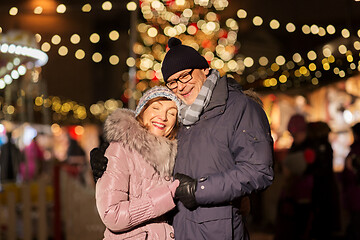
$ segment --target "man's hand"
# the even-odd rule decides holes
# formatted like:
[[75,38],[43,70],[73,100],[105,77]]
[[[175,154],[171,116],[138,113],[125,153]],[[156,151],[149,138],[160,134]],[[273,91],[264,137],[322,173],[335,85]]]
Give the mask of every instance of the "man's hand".
[[90,163],[92,170],[93,176],[95,183],[96,183],[99,178],[101,178],[107,167],[108,160],[104,155],[106,150],[109,145],[109,143],[105,142],[98,148],[95,148],[91,150],[90,155]]
[[179,180],[181,182],[180,183],[175,192],[175,198],[177,198],[182,202],[185,207],[191,210],[195,209],[198,205],[195,198],[195,193],[197,185],[197,180],[190,177],[186,175],[180,173],[176,173],[174,178]]

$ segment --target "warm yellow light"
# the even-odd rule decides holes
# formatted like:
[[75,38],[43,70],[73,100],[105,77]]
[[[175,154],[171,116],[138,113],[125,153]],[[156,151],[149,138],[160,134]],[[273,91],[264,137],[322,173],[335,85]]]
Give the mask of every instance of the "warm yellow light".
[[109,33],[109,38],[113,41],[114,41],[118,40],[119,36],[119,35],[118,31],[114,30]]
[[99,53],[97,52],[92,55],[92,60],[97,63],[101,61],[102,59],[102,55]]
[[263,85],[266,87],[270,87],[271,85],[270,86],[270,81],[271,80],[267,79],[265,81],[264,79]]
[[280,68],[278,64],[274,63],[271,65],[271,70],[274,72],[278,71]]
[[110,64],[115,65],[117,65],[119,62],[119,57],[115,55],[111,55],[113,56],[110,56],[109,60]]
[[61,37],[59,35],[55,35],[51,38],[51,42],[55,45],[58,45],[61,41]]
[[75,57],[80,60],[81,58],[82,60],[85,56],[85,54],[84,50],[80,49],[78,49],[75,53]]
[[270,21],[270,24],[269,24],[272,29],[278,29],[280,26],[280,24],[278,20],[274,19]]
[[80,41],[80,36],[78,34],[74,34],[70,37],[70,41],[74,44],[78,44]]
[[14,106],[10,105],[7,107],[7,113],[11,115],[12,114],[14,114],[15,110]]
[[330,68],[330,67],[329,63],[324,63],[323,66],[324,70],[329,70]]
[[314,60],[317,58],[317,55],[315,51],[311,50],[312,51],[309,51],[307,55],[308,59],[313,61]]
[[299,70],[302,75],[305,75],[308,71],[306,67],[302,66],[302,68],[301,66]]
[[255,26],[259,26],[262,25],[263,21],[263,19],[259,16],[255,16],[253,19],[253,23]]
[[126,4],[128,5],[126,6],[128,11],[135,11],[137,7],[137,4],[134,2],[132,1]]
[[266,66],[267,65],[269,61],[268,60],[265,56],[263,56],[259,58],[259,64],[262,66]]
[[316,69],[316,65],[314,63],[310,63],[312,64],[309,64],[309,70],[311,71],[315,71]]
[[44,9],[40,6],[36,6],[38,7],[35,7],[34,12],[34,14],[41,14],[43,10]]
[[17,15],[18,11],[19,10],[15,7],[13,7],[9,10],[9,14],[13,16]]
[[318,35],[321,36],[325,36],[326,35],[326,31],[323,27],[319,27],[319,30]]
[[84,128],[85,127],[83,127],[79,125],[75,127],[74,130],[77,135],[83,135],[85,131]]
[[329,34],[334,34],[336,31],[335,27],[332,25],[328,25],[326,29]]
[[350,31],[347,29],[343,29],[341,32],[342,36],[345,38],[349,38],[350,36]]
[[272,77],[269,81],[270,85],[272,86],[276,86],[278,82],[277,83],[277,79],[273,78]]
[[254,60],[250,57],[246,57],[244,60],[244,65],[247,67],[252,67],[254,63]]
[[307,25],[303,25],[302,30],[304,34],[309,34],[311,31],[309,26]]
[[152,37],[156,37],[158,33],[158,30],[154,27],[150,27],[152,28],[149,28],[147,32],[148,36]]
[[61,4],[57,6],[56,11],[59,13],[65,13],[66,11],[66,6],[63,4]]
[[288,82],[287,81],[287,77],[285,75],[281,75],[279,78],[279,82],[282,83]]
[[319,82],[317,78],[313,78],[311,81],[313,85],[318,85]]
[[127,66],[131,67],[135,66],[136,61],[135,60],[133,57],[129,57],[126,61]]
[[176,5],[180,6],[184,6],[185,4],[185,0],[177,0],[175,1]]
[[183,16],[187,18],[189,18],[193,15],[193,11],[190,9],[185,9],[183,12]]
[[357,50],[360,50],[360,42],[359,41],[355,41],[353,45],[355,46],[353,47]]
[[83,5],[82,10],[84,12],[90,12],[92,8],[90,4],[86,3],[88,4]]
[[245,10],[241,9],[240,8],[237,12],[237,14],[238,18],[242,19],[246,18],[247,14],[247,12]]
[[289,32],[294,32],[296,29],[295,25],[292,23],[288,23],[286,26],[286,30]]
[[319,33],[319,27],[317,25],[313,24],[310,28],[311,33],[314,34],[314,35]]
[[40,42],[42,37],[41,36],[39,33],[36,33],[35,36],[36,42],[40,43],[38,42]]
[[102,9],[106,11],[110,11],[112,8],[112,3],[109,1],[105,1],[102,5]]
[[329,57],[328,58],[329,63],[331,63],[335,62],[335,57],[332,55]]
[[68,51],[68,48],[65,46],[61,46],[58,50],[58,52],[60,56],[64,56],[67,55]]
[[37,106],[41,106],[43,103],[43,98],[41,97],[36,97],[35,100],[35,105]]
[[323,50],[323,54],[326,58],[327,57],[331,56],[332,52],[330,48],[326,47],[325,46]]
[[196,34],[197,30],[197,28],[195,26],[192,25],[188,26],[187,31],[187,32],[192,35]]
[[295,70],[294,73],[294,74],[296,77],[300,77],[301,75],[300,71],[299,70]]
[[342,54],[345,54],[347,51],[347,49],[345,45],[341,45],[338,47],[338,51]]
[[47,52],[51,49],[51,45],[47,42],[44,42],[41,46],[41,50],[45,52]]
[[90,40],[92,43],[96,43],[100,41],[100,37],[99,34],[95,33],[93,33],[92,35],[91,33]]
[[286,61],[284,57],[280,55],[276,57],[275,62],[280,66],[284,65]]

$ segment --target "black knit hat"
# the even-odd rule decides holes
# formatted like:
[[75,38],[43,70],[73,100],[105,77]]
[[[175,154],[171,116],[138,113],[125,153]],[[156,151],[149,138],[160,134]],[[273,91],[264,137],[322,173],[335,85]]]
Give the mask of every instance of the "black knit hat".
[[184,45],[183,46],[181,40],[173,37],[169,39],[168,44],[169,50],[166,54],[164,59],[162,63],[162,68],[161,68],[164,81],[167,82],[167,79],[172,75],[180,71],[187,69],[201,69],[208,68],[209,65],[205,58],[199,54],[196,50],[189,46]]

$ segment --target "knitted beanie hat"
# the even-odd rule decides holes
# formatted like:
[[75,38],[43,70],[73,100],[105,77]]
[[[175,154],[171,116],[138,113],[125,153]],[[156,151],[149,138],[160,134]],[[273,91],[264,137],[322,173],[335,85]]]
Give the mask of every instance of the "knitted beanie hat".
[[178,113],[178,117],[180,112],[180,107],[181,103],[180,101],[172,91],[167,88],[163,86],[156,86],[154,87],[153,87],[144,93],[145,94],[141,97],[135,110],[135,117],[137,117],[140,113],[147,102],[152,99],[158,97],[165,97],[169,99],[170,100],[174,101],[177,107]]
[[180,39],[173,37],[169,39],[168,44],[169,50],[166,54],[164,59],[162,63],[162,68],[161,68],[164,81],[167,82],[167,79],[173,74],[186,69],[201,69],[208,68],[209,65],[205,58],[198,53],[195,49],[189,46],[183,45]]
[[307,123],[304,116],[299,114],[294,114],[290,119],[288,123],[288,130],[291,134],[295,134],[301,132],[306,132],[307,130]]

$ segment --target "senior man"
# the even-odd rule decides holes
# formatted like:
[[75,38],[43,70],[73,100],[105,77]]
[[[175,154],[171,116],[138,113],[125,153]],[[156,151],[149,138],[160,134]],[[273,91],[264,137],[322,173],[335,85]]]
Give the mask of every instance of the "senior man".
[[[221,77],[218,71],[210,68],[207,61],[194,48],[184,45],[178,38],[171,38],[168,43],[169,50],[166,54],[162,64],[162,72],[166,86],[174,92],[182,101],[180,112],[180,119],[181,125],[178,135],[178,152],[174,169],[174,177],[180,180],[180,184],[176,191],[176,196],[179,200],[173,222],[176,240],[192,239],[201,240],[249,239],[245,226],[243,216],[239,210],[239,203],[243,197],[257,191],[265,190],[273,181],[273,142],[267,117],[260,104],[240,90],[239,85],[231,78],[225,76]],[[101,149],[96,149],[91,160],[95,178],[101,176],[104,164]]]

